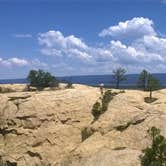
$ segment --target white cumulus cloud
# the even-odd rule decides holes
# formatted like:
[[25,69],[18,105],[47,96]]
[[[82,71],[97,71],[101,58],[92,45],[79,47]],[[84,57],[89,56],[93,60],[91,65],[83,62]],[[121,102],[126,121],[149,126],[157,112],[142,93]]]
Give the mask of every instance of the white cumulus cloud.
[[[118,66],[122,66],[128,69],[129,73],[137,72],[145,68],[153,72],[162,72],[164,67],[166,63],[166,38],[160,36],[155,30],[153,21],[148,18],[138,17],[133,18],[133,19],[121,22],[117,25],[113,26],[103,30],[100,34],[100,36],[111,36],[110,42],[104,45],[96,46],[90,46],[86,43],[80,38],[73,36],[75,35],[64,36],[62,32],[58,31],[50,31],[43,33],[39,34],[38,41],[41,47],[40,50],[43,55],[48,55],[55,59],[53,66],[58,70],[59,64],[63,64],[61,69],[59,69],[59,72],[66,71],[71,72],[77,74],[100,74],[111,73],[112,69]],[[130,43],[124,40],[130,40]]]
[[41,50],[41,54],[42,53],[46,55],[50,55],[58,57],[74,58],[79,59],[85,60],[85,61],[90,59],[91,57],[88,53],[88,47],[81,39],[74,36],[75,35],[66,36],[66,37],[59,31],[55,31],[51,30],[53,31],[47,31],[49,32],[39,34],[38,40],[40,45],[42,46]]
[[124,22],[119,22],[118,25],[110,26],[110,27],[103,30],[99,33],[99,36],[103,37],[106,36],[110,36],[114,38],[120,39],[125,38],[137,38],[141,37],[145,35],[151,35],[155,36],[156,34],[156,33],[153,27],[153,21],[147,18],[139,17],[135,17],[134,19],[128,20]]
[[0,64],[6,66],[21,66],[19,67],[23,66],[27,66],[29,63],[27,60],[14,57],[13,58],[5,59],[0,58]]

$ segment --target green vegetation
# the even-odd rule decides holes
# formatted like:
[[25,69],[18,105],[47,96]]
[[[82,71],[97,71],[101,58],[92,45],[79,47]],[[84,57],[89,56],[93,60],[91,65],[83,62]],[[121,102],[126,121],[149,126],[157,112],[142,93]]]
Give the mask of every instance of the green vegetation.
[[101,110],[103,114],[106,110],[107,110],[109,102],[113,99],[113,95],[114,96],[118,93],[112,93],[111,90],[107,90],[104,94],[102,100],[102,106]]
[[159,80],[155,78],[155,77],[150,74],[148,76],[148,81],[147,88],[150,93],[150,94],[149,98],[152,99],[152,93],[153,91],[158,89],[160,86]]
[[32,70],[30,71],[28,76],[27,78],[30,84],[30,86],[37,87],[39,89],[41,89],[47,87],[58,87],[58,80],[48,72],[46,72],[42,70],[39,69],[38,71],[34,70]]
[[126,70],[120,67],[121,68],[118,68],[114,70],[113,71],[113,78],[116,85],[116,88],[119,89],[120,82],[121,82],[127,79],[128,78],[124,75],[126,74]]
[[152,103],[158,99],[156,98],[145,97],[144,100],[146,103]]
[[138,79],[138,83],[137,84],[139,88],[142,88],[145,92],[147,90],[148,76],[149,73],[147,72],[149,71],[143,70],[140,74]]
[[[100,101],[95,102],[95,104],[94,104],[91,112],[94,117],[94,119],[92,123],[93,123],[98,119],[100,115],[104,113],[106,111],[107,111],[109,103],[113,98],[114,96],[118,94],[118,93],[110,91],[112,90],[107,90],[104,94],[100,99],[102,101],[98,102]],[[95,132],[91,129],[86,127],[87,128],[85,128],[81,131],[82,141],[83,141],[92,135]],[[124,93],[124,91],[120,91],[119,93]]]
[[86,127],[87,128],[85,128],[81,131],[82,141],[86,140],[87,138],[91,136],[91,135],[95,132],[90,129]]
[[132,123],[130,122],[128,122],[124,125],[120,125],[114,128],[117,129],[115,130],[122,132],[128,128]]
[[4,161],[3,162],[1,155],[0,157],[0,166],[17,166],[17,163],[16,162]]
[[144,91],[149,91],[150,93],[149,97],[145,97],[144,100],[145,102],[150,103],[151,103],[157,100],[157,98],[153,98],[152,96],[152,92],[158,89],[160,86],[159,80],[157,79],[151,74],[148,71],[144,70],[140,73],[138,80],[138,87],[143,88]]
[[148,147],[145,149],[143,151],[144,154],[141,157],[141,165],[144,166],[166,166],[166,139],[161,135],[160,134],[160,130],[155,127],[153,127],[148,131],[152,139],[152,143],[151,147]]
[[92,114],[96,120],[102,113],[102,108],[100,102],[96,102],[93,106],[92,110]]
[[73,84],[70,82],[68,82],[65,88],[73,88]]
[[92,115],[93,115],[95,120],[99,118],[99,116],[105,112],[107,110],[109,102],[113,99],[113,95],[114,96],[118,93],[112,93],[111,90],[107,90],[104,94],[102,98],[101,97],[101,102],[96,102],[93,106],[92,111]]

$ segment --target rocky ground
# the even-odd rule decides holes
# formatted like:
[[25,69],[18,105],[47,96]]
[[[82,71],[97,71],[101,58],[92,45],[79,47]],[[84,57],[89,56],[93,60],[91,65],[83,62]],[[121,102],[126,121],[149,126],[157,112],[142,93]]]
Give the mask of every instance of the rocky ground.
[[[144,103],[144,97],[148,96],[148,92],[146,92],[135,90],[125,90],[125,93],[120,93],[113,98],[113,99],[109,104],[108,110],[103,114],[93,123],[93,117],[91,113],[93,105],[101,96],[99,89],[97,88],[81,85],[74,85],[73,89],[48,90],[29,92],[21,92],[25,89],[25,85],[10,85],[10,88],[13,88],[13,92],[5,93],[0,93],[0,155],[3,160],[7,161],[12,166],[70,166],[140,166],[140,156],[144,148],[151,144],[151,140],[147,132],[148,129],[154,126],[160,129],[162,135],[166,136],[166,89],[161,90],[154,92],[154,96],[159,99],[151,104]],[[86,128],[90,135],[87,139],[82,140],[82,130]]]

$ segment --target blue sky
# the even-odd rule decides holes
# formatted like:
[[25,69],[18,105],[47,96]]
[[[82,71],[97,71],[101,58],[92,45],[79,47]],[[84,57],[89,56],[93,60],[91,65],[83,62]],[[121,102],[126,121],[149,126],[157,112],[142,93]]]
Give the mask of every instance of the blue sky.
[[166,23],[165,19],[166,13],[166,1],[162,0],[86,0],[12,0],[0,0],[0,79],[13,78],[25,78],[30,69],[43,69],[49,71],[56,76],[73,75],[106,74],[111,74],[113,69],[120,66],[124,67],[130,73],[139,73],[143,68],[156,73],[160,72],[164,73],[166,69]]

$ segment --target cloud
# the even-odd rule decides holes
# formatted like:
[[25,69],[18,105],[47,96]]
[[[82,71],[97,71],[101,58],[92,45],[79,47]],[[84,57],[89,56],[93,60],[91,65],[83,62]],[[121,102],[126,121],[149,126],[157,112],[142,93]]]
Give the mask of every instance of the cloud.
[[44,62],[41,62],[40,60],[36,58],[28,61],[29,60],[24,59],[16,58],[18,57],[14,57],[12,58],[6,59],[0,58],[0,65],[7,67],[13,67],[11,68],[15,67],[14,68],[18,67],[16,68],[20,67],[18,68],[23,67],[27,67],[31,69],[32,68],[38,69],[41,68],[48,69],[49,67],[47,66],[49,65]]
[[139,49],[146,50],[147,50],[147,52],[151,53],[155,53],[160,55],[164,58],[166,58],[166,38],[162,38],[155,36],[145,36],[141,38],[136,40],[133,44],[133,45]]
[[138,48],[137,44],[131,46],[127,46],[123,44],[119,41],[111,41],[111,45],[110,48],[113,55],[116,59],[117,62],[121,64],[128,65],[133,65],[133,66],[138,64],[147,65],[154,65],[156,63],[161,63],[165,62],[165,61],[161,55],[154,51],[151,52],[143,46],[139,47]]
[[42,47],[41,49],[41,53],[48,55],[54,56],[58,58],[58,57],[62,57],[70,59],[72,59],[72,58],[84,61],[87,61],[91,59],[91,55],[88,54],[89,50],[89,48],[81,39],[74,36],[75,35],[66,36],[66,37],[59,31],[49,31],[45,33],[40,33],[38,39],[39,43]]
[[44,69],[48,69],[49,68],[48,64],[44,63],[46,62],[41,62],[40,60],[36,58],[37,59],[32,60],[30,63],[31,68],[40,69],[40,68]]
[[32,38],[32,35],[30,34],[13,34],[12,36],[16,38]]
[[[6,69],[5,68],[9,69],[13,72],[15,71],[19,72],[28,71],[31,69],[39,69],[39,68],[47,70],[51,72],[56,72],[55,75],[69,75],[92,74],[110,74],[113,69],[120,66],[125,67],[129,73],[134,73],[139,72],[144,68],[152,72],[162,72],[166,70],[166,38],[163,34],[162,36],[154,29],[154,25],[153,21],[148,18],[138,17],[133,18],[133,19],[118,23],[118,24],[105,29],[100,33],[100,36],[110,36],[109,42],[104,41],[102,44],[97,44],[94,46],[88,44],[81,38],[77,37],[74,35],[64,35],[64,33],[57,30],[53,30],[45,32],[38,34],[38,42],[42,56],[44,55],[46,59],[44,62],[40,60],[40,57],[34,57],[34,59],[20,58],[16,57],[4,58],[0,58],[1,71]],[[25,35],[17,37],[29,37]],[[21,68],[26,70],[20,70]]]
[[[50,68],[56,69],[56,71],[65,75],[65,73],[69,75],[90,74],[104,74],[111,73],[112,69],[121,66],[126,68],[129,73],[138,72],[145,68],[153,72],[162,72],[164,67],[166,63],[166,38],[163,36],[162,38],[155,30],[153,21],[148,18],[138,17],[133,18],[133,19],[118,23],[118,25],[112,26],[108,28],[103,30],[100,34],[100,36],[111,36],[109,43],[106,43],[101,45],[91,46],[86,43],[80,38],[73,35],[65,36],[62,32],[53,30],[44,33],[40,33],[38,37],[38,41],[40,46],[40,50],[43,55],[49,56],[54,59],[53,64]],[[130,39],[130,42],[125,41]]]
[[20,59],[15,57],[14,58],[4,59],[0,58],[0,64],[4,66],[18,66],[19,67],[26,66],[30,63],[26,60],[24,59]]
[[56,48],[61,48],[65,49],[74,48],[79,48],[86,49],[86,47],[85,43],[82,42],[81,39],[78,38],[72,35],[65,37],[63,35],[60,31],[55,31],[51,30],[53,31],[47,31],[49,32],[39,34],[39,38],[38,39],[40,44],[43,45],[47,46],[48,47],[55,47],[56,45]]
[[141,37],[145,35],[151,35],[155,36],[156,34],[156,33],[153,27],[153,21],[147,18],[140,17],[136,17],[132,19],[124,22],[119,22],[118,25],[112,26],[101,31],[99,34],[100,37],[111,36],[112,38],[121,39],[133,38],[134,39]]

